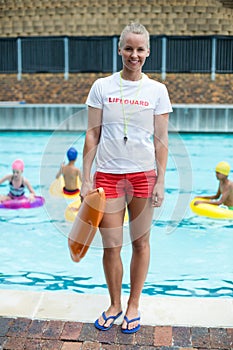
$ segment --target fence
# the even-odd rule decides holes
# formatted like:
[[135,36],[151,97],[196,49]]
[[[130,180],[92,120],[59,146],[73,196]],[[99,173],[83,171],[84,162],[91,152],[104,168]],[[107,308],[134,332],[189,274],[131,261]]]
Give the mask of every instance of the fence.
[[[84,72],[115,72],[121,68],[121,57],[117,54],[119,36],[93,36],[89,37],[29,37],[7,38],[0,38],[0,73],[16,73],[20,81],[22,73],[64,73],[64,78],[68,79],[69,73]],[[210,73],[213,81],[216,73],[233,73],[233,36],[151,36],[151,53],[146,62],[144,68],[145,72],[156,72],[161,73],[162,79],[166,79],[166,73]]]

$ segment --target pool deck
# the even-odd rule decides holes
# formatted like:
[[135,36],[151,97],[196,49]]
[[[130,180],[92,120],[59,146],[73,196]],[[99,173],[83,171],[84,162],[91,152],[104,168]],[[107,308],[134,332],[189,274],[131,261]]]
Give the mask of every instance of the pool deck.
[[[233,298],[213,298],[159,297],[142,297],[140,305],[141,315],[141,330],[133,335],[122,334],[120,329],[121,319],[108,332],[102,332],[94,328],[93,322],[108,305],[108,297],[104,295],[79,294],[68,292],[34,292],[2,290],[0,294],[0,349],[22,350],[20,349],[35,350],[40,349],[47,350],[51,349],[56,350],[96,350],[127,350],[131,349],[144,350],[159,349],[163,350],[212,349],[233,349]],[[127,301],[126,296],[122,299],[124,310]]]

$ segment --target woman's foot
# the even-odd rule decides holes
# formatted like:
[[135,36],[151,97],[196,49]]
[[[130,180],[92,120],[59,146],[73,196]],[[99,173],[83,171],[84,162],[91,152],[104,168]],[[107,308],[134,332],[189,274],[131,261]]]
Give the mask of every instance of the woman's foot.
[[128,334],[137,332],[140,328],[140,314],[137,310],[137,313],[129,313],[128,311],[128,314],[124,316],[124,321],[123,321],[121,329],[123,333],[127,333]]
[[113,324],[114,324],[115,320],[121,316],[122,312],[120,309],[120,311],[110,307],[106,312],[103,312],[101,316],[96,320],[94,324],[96,328],[97,328],[104,331],[109,329],[112,328]]

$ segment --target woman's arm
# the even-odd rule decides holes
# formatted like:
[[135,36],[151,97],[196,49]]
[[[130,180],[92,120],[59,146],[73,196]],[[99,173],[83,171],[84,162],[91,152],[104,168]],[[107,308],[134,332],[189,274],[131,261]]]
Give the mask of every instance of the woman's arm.
[[157,170],[157,180],[156,184],[154,188],[152,200],[152,205],[156,207],[160,207],[163,201],[164,197],[164,189],[165,173],[167,164],[168,154],[168,127],[169,113],[159,115],[154,115],[154,136],[155,158]]
[[101,131],[102,119],[102,110],[88,106],[88,126],[85,139],[83,154],[83,164],[82,179],[81,196],[84,197],[92,188],[91,170],[92,166],[96,153]]

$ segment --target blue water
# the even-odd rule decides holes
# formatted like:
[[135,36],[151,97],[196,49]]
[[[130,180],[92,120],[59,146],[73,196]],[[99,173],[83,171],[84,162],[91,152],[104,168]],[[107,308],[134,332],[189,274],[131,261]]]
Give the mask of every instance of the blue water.
[[[148,275],[143,292],[144,295],[164,296],[217,297],[233,297],[233,221],[214,220],[196,216],[189,210],[189,202],[194,195],[215,193],[218,185],[214,170],[216,163],[226,159],[233,167],[233,135],[201,134],[171,134],[169,138],[170,148],[166,181],[166,195],[163,207],[155,210],[153,225],[151,235],[151,261]],[[67,200],[49,196],[49,187],[60,165],[65,160],[65,151],[72,145],[78,149],[79,157],[76,165],[81,168],[82,152],[84,133],[40,133],[25,132],[15,133],[0,133],[1,152],[0,177],[11,172],[10,165],[15,158],[23,158],[25,163],[24,176],[29,179],[38,195],[43,195],[46,200],[46,206],[34,209],[6,210],[0,208],[0,289],[15,289],[35,291],[50,290],[67,290],[78,293],[107,294],[107,289],[102,268],[102,251],[99,233],[97,233],[92,246],[83,260],[78,264],[71,261],[67,244],[67,236],[72,224],[65,221],[64,210],[68,204]],[[131,249],[127,225],[125,225],[125,235],[122,256],[124,265],[123,294],[129,294],[129,269]],[[8,193],[7,185],[0,185],[0,193]]]

